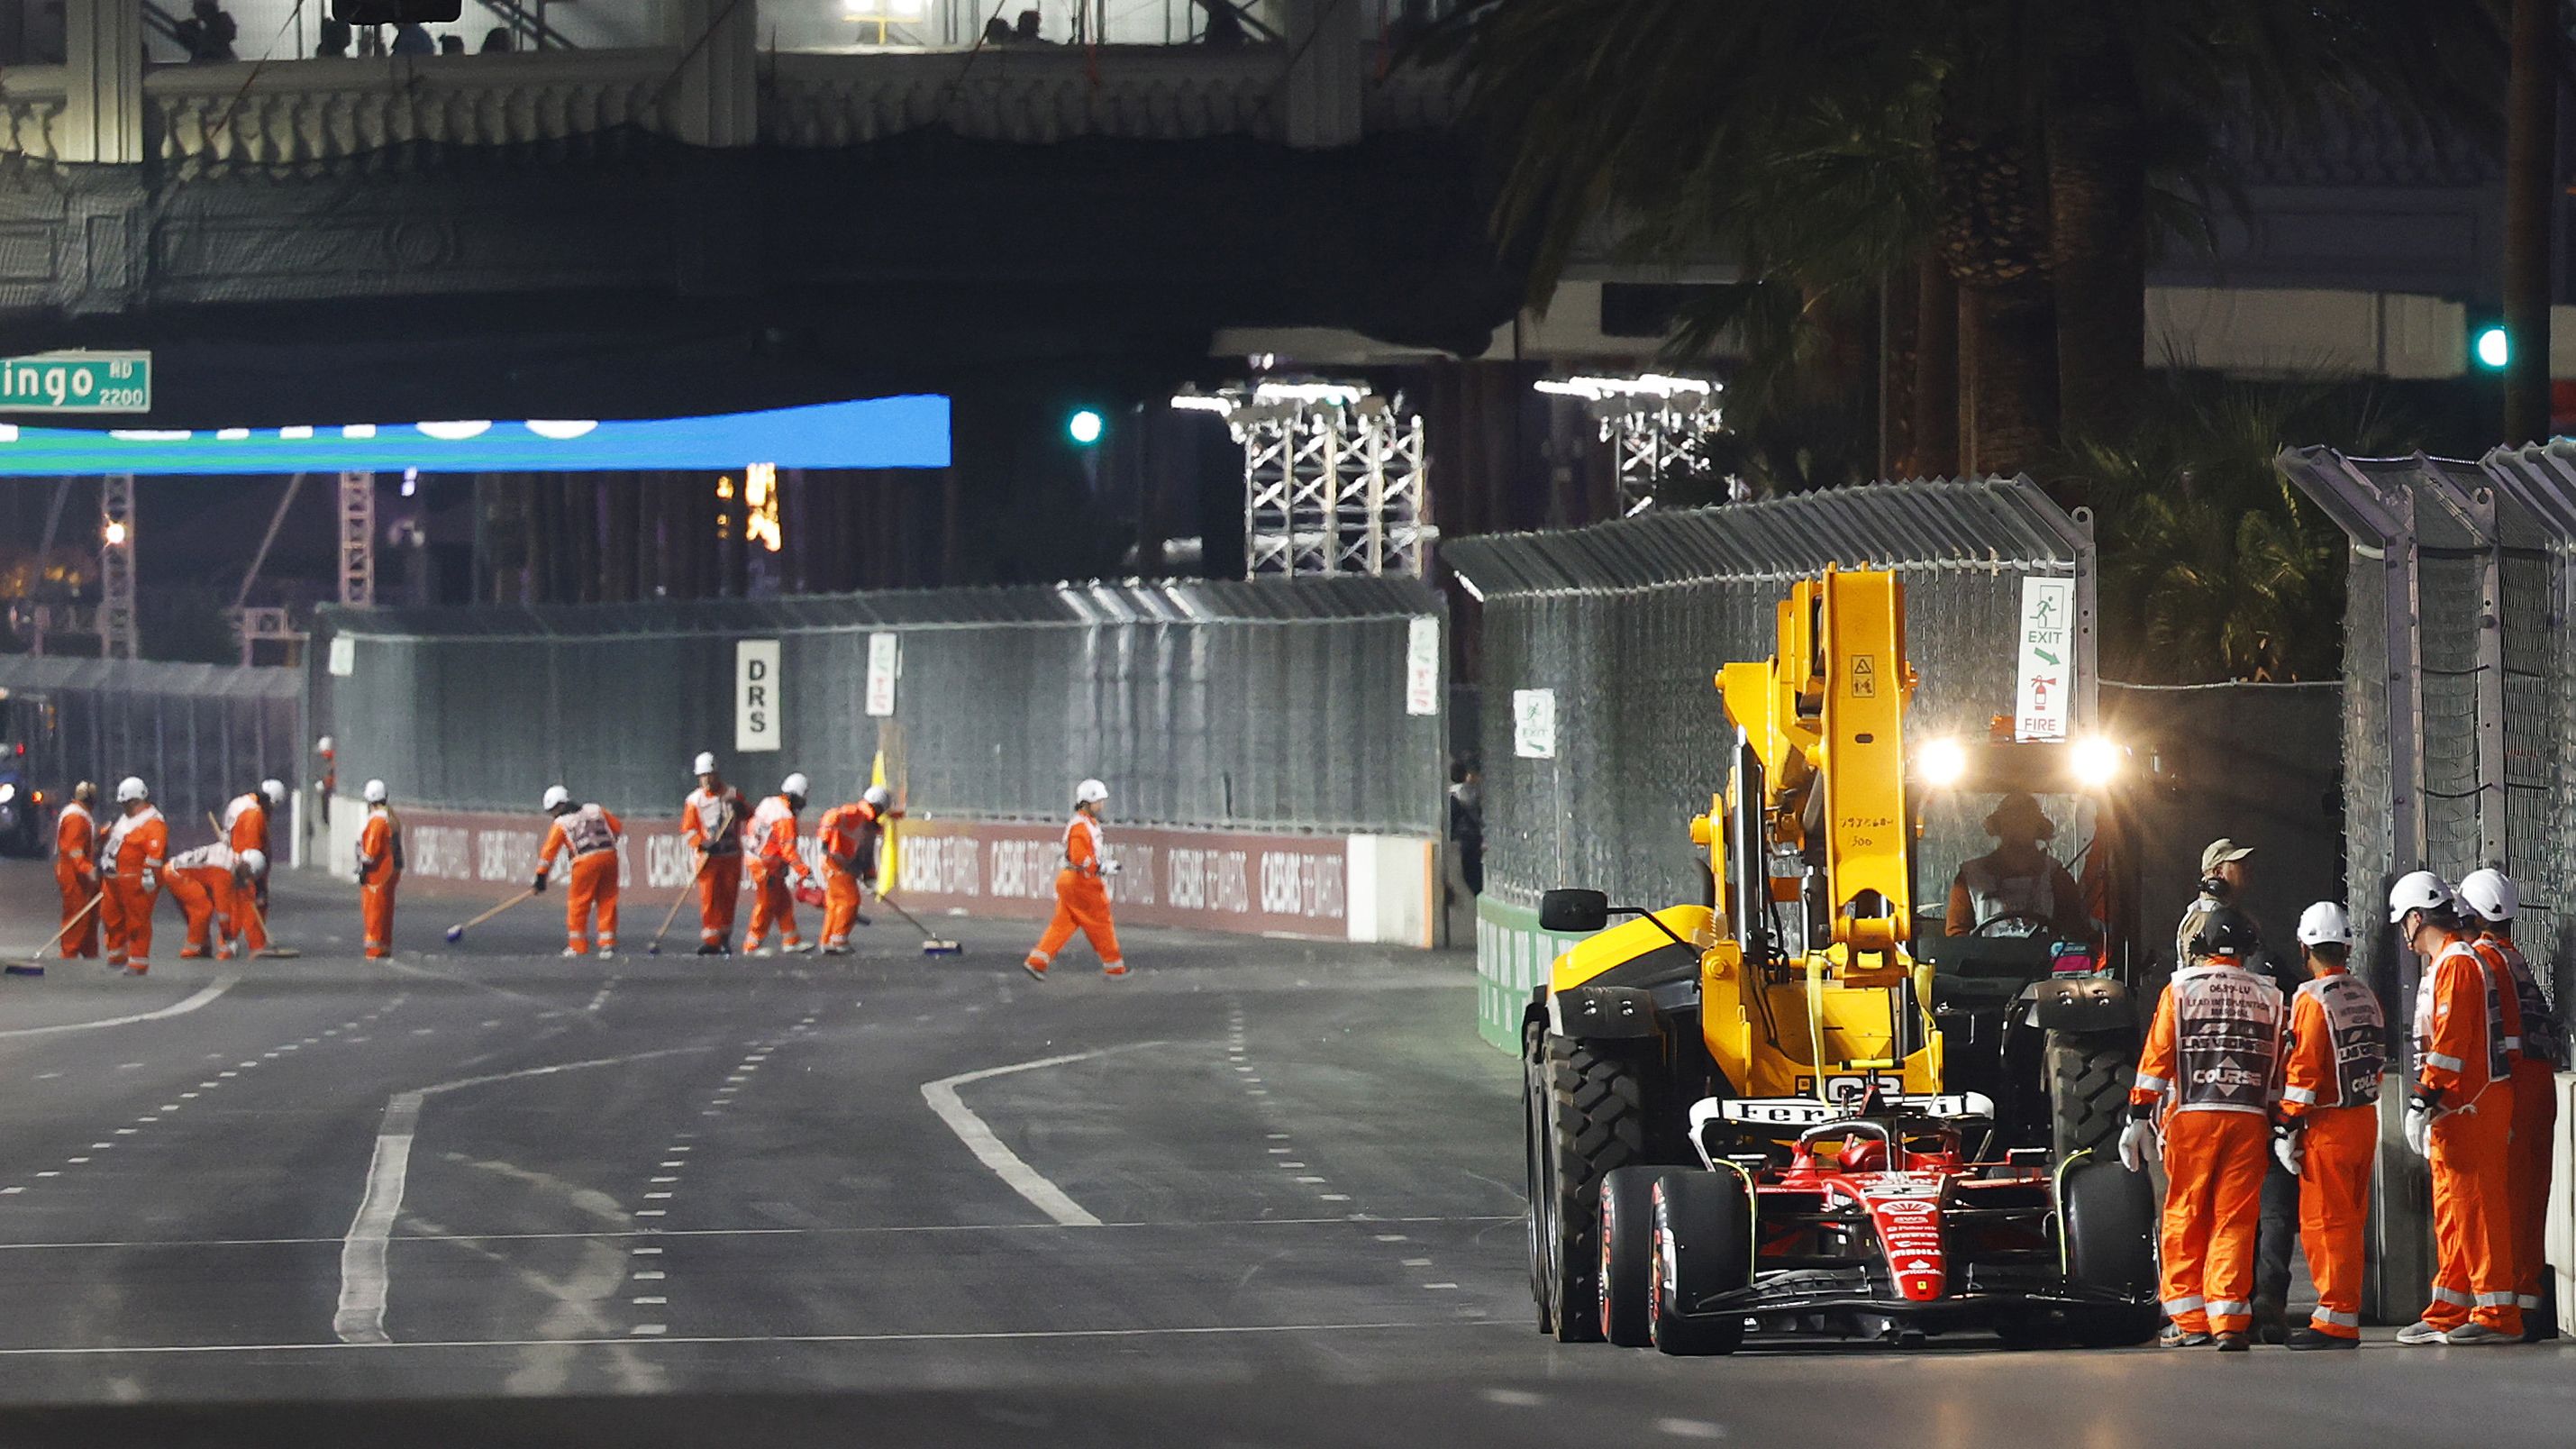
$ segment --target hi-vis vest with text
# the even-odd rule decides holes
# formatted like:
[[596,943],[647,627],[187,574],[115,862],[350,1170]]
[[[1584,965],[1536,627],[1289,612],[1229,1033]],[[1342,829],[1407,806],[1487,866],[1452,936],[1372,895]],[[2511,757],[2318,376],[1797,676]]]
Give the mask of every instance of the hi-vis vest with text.
[[2352,975],[2339,973],[2301,983],[2297,994],[2313,999],[2322,1010],[2334,1068],[2332,1077],[2314,1098],[2301,1104],[2319,1108],[2365,1105],[2378,1102],[2386,1052],[2384,1018],[2375,993]]
[[2435,993],[2430,989],[2435,971],[2456,953],[2466,958],[2469,966],[2476,971],[2482,987],[2485,1012],[2486,1077],[2480,1088],[2510,1079],[2513,1043],[2506,1034],[2502,998],[2492,974],[2486,970],[2472,941],[2462,940],[2444,948],[2418,982],[2412,1032],[2415,1074],[2421,1074],[2423,1056],[2431,1044],[2434,1021]]
[[2198,966],[2177,972],[2172,979],[2177,1074],[2172,1099],[2175,1110],[2220,1110],[2268,1113],[2274,1083],[2278,1079],[2285,1022],[2284,1002],[2276,985],[2239,966]]
[[615,842],[614,834],[599,805],[588,803],[561,818],[567,847],[576,858],[612,849]]

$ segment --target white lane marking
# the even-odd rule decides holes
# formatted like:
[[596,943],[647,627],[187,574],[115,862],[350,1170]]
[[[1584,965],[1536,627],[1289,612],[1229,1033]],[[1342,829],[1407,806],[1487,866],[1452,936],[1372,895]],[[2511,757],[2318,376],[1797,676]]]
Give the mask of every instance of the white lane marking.
[[[1520,1328],[1519,1322],[1389,1321],[1263,1325],[1217,1325],[1083,1329],[781,1335],[705,1335],[668,1338],[669,1343],[695,1345],[853,1344],[1208,1337],[1403,1331],[1453,1332],[1462,1328]],[[166,1356],[349,1350],[360,1345],[335,1342],[292,1342],[284,1343],[0,1348],[0,1358],[143,1355]],[[387,1351],[611,1346],[628,1338],[587,1338],[406,1341],[381,1346]],[[667,1325],[643,1323],[629,1334],[659,1336],[667,1333]]]
[[1725,1426],[1709,1421],[1666,1417],[1654,1421],[1653,1428],[1659,1432],[1672,1437],[1700,1440],[1720,1440],[1729,1437]]
[[[218,978],[182,1001],[153,1011],[89,1021],[0,1030],[0,1038],[12,1038],[91,1030],[170,1018],[196,1011],[228,992],[241,979],[237,975]],[[144,1063],[120,1064],[120,1070],[138,1069]]]
[[1426,1290],[1454,1290],[1458,1288],[1459,1284],[1452,1282],[1431,1282],[1420,1285]]
[[1409,1258],[1402,1260],[1402,1265],[1411,1268],[1419,1268],[1431,1266],[1434,1260],[1427,1258]]
[[632,1299],[632,1303],[638,1306],[666,1305],[669,1301],[666,1296],[653,1295],[655,1296],[638,1296]]
[[383,1324],[389,1293],[387,1258],[392,1229],[401,1205],[415,1126],[427,1097],[495,1083],[709,1050],[705,1047],[684,1047],[544,1066],[451,1081],[395,1095],[389,1101],[376,1141],[365,1191],[343,1243],[339,1299],[333,1329],[344,1344],[388,1344]]
[[631,1255],[658,1255],[664,1252],[663,1248],[656,1246],[654,1247],[635,1247],[630,1249]]
[[660,1270],[643,1270],[632,1273],[632,1279],[639,1281],[659,1281],[667,1278],[667,1273]]
[[35,1080],[47,1080],[56,1079],[62,1076],[60,1070],[38,1074]]
[[1160,1043],[1136,1043],[1125,1046],[1061,1055],[952,1075],[923,1085],[921,1091],[930,1108],[970,1151],[1008,1186],[1061,1226],[1101,1227],[1103,1221],[1079,1205],[1051,1181],[1006,1147],[979,1116],[963,1104],[957,1089],[961,1086],[1010,1074],[1049,1068],[1119,1052],[1142,1049]]

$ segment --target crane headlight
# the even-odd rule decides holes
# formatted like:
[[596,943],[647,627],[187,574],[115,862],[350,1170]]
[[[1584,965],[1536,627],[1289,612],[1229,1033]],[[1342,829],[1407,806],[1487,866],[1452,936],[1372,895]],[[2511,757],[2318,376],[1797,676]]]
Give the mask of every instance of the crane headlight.
[[2108,739],[2095,736],[2079,740],[2072,746],[2072,764],[2076,782],[2086,789],[2100,789],[2112,783],[2121,771],[2122,753],[2118,746]]
[[1923,783],[1935,789],[1947,789],[1955,786],[1965,777],[1968,762],[1965,748],[1955,739],[1942,738],[1932,740],[1925,745],[1917,759],[1917,773]]

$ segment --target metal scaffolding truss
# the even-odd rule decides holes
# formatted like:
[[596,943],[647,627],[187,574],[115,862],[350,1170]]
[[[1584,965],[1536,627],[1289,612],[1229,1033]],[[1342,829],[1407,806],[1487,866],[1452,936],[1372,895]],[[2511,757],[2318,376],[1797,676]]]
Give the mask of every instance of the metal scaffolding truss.
[[294,628],[288,609],[280,607],[241,607],[226,611],[227,620],[233,630],[240,648],[240,661],[244,666],[258,663],[256,645],[262,642],[275,642],[292,647],[308,639],[307,632]]
[[371,471],[341,472],[339,494],[340,542],[340,604],[365,607],[374,605],[375,581],[374,524],[375,520],[374,475]]
[[1233,437],[1245,450],[1248,573],[1252,576],[1421,575],[1434,529],[1427,521],[1427,468],[1422,419],[1362,390],[1317,386],[1286,397],[1267,387],[1233,404],[1226,413]]
[[1631,378],[1581,377],[1536,383],[1540,392],[1582,399],[1598,422],[1600,440],[1612,446],[1620,515],[1629,517],[1650,510],[1672,483],[1689,479],[1693,496],[1707,493],[1704,481],[1715,469],[1714,445],[1724,428],[1719,385],[1705,380],[1649,374]]
[[137,542],[133,474],[107,474],[101,480],[101,603],[96,614],[102,657],[118,659],[136,659],[139,647],[135,587],[134,551]]

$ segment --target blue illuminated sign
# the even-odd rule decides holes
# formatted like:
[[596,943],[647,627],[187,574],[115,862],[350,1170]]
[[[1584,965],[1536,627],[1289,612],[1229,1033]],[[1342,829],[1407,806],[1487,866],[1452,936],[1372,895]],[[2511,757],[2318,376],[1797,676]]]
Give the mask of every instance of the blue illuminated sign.
[[943,395],[908,395],[717,416],[633,421],[467,421],[192,431],[18,427],[0,423],[0,476],[269,474],[416,469],[436,473],[735,469],[754,463],[817,469],[940,468],[950,463],[950,405]]

